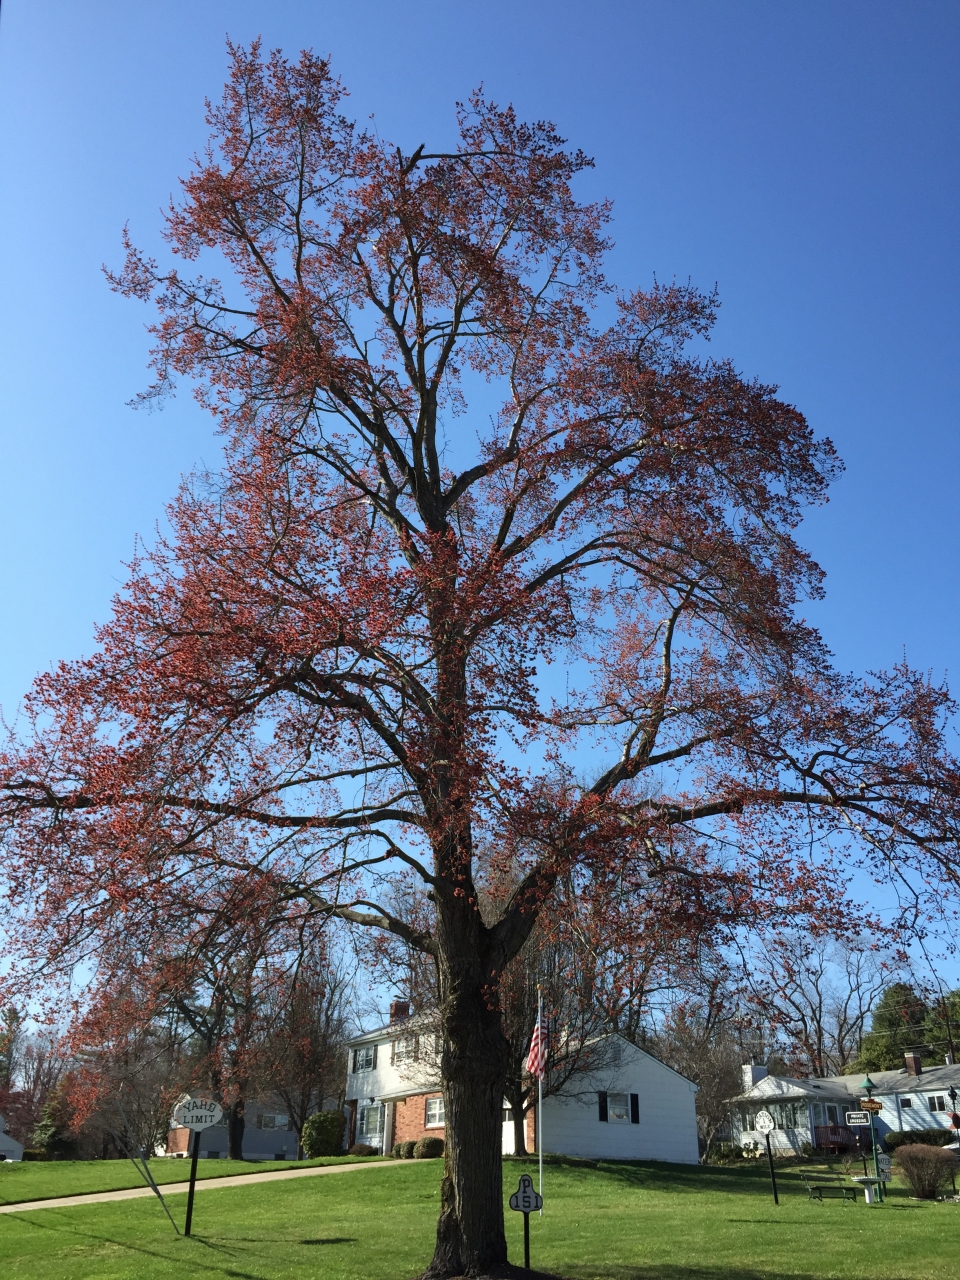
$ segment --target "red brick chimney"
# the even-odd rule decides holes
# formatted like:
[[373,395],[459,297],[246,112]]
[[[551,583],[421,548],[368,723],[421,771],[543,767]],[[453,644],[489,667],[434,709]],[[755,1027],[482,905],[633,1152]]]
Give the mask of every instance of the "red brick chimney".
[[389,1023],[392,1024],[402,1021],[408,1018],[410,1013],[410,1006],[408,1001],[401,1001],[397,1000],[390,1003]]
[[919,1077],[922,1073],[921,1059],[919,1054],[909,1052],[904,1054],[906,1071],[908,1075],[915,1077]]

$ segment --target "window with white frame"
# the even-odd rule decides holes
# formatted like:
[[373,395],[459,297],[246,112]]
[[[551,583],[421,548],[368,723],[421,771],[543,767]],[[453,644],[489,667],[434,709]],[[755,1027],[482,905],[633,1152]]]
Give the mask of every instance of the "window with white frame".
[[380,1130],[382,1109],[380,1105],[372,1105],[358,1108],[358,1138],[363,1141],[374,1144],[380,1138]]
[[290,1125],[289,1117],[284,1114],[280,1114],[262,1113],[258,1119],[258,1127],[262,1130],[278,1130],[289,1131]]
[[426,1099],[425,1110],[425,1127],[443,1127],[445,1122],[444,1098],[441,1096]]
[[391,1063],[395,1065],[417,1060],[419,1056],[419,1036],[409,1035],[400,1038],[392,1042],[391,1055]]
[[928,1108],[933,1112],[942,1112],[946,1111],[946,1098],[942,1095],[932,1095],[928,1096]]
[[901,1108],[912,1108],[913,1104],[913,1097],[905,1096],[900,1098],[900,1104]]
[[609,1093],[607,1098],[608,1108],[608,1122],[630,1124],[629,1096],[625,1093]]
[[376,1046],[369,1045],[355,1049],[354,1053],[353,1072],[359,1072],[373,1069],[376,1064]]

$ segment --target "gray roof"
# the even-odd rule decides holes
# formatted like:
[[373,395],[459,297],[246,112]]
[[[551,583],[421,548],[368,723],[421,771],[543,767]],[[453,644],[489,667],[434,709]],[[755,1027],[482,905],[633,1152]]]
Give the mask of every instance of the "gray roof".
[[407,1016],[351,1038],[346,1042],[348,1046],[352,1046],[375,1042],[384,1038],[391,1038],[404,1034],[435,1030],[435,1020],[425,1013],[421,1013]]
[[[866,1097],[866,1091],[861,1088],[863,1077],[860,1073],[818,1079],[807,1079],[773,1076],[768,1076],[758,1082],[749,1090],[731,1100],[737,1102],[753,1102],[776,1099],[845,1101]],[[919,1076],[910,1075],[905,1068],[869,1073],[874,1086],[873,1095],[880,1096],[919,1093],[947,1093],[952,1086],[960,1094],[960,1064],[925,1067]]]

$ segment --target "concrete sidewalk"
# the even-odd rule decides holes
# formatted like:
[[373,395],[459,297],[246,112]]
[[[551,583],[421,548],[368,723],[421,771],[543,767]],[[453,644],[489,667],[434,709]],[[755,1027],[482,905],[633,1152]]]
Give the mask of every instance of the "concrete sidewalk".
[[[216,1178],[197,1179],[196,1192],[212,1189],[240,1187],[262,1183],[315,1176],[338,1174],[370,1169],[382,1168],[407,1163],[404,1161],[389,1160],[366,1164],[349,1164],[303,1168],[295,1168]],[[140,1187],[0,1205],[0,1214],[52,1208],[71,1207],[154,1196],[152,1189],[145,1185]],[[185,1193],[189,1190],[189,1181],[158,1184],[162,1196]]]

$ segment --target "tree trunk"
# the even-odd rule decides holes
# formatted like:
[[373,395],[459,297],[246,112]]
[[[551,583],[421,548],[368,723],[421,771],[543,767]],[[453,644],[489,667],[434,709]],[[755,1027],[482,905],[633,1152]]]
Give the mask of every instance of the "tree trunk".
[[237,1100],[228,1108],[228,1155],[230,1159],[243,1160],[243,1152],[242,1148],[245,1125],[244,1114],[245,1104],[243,1098]]
[[507,1261],[502,1188],[502,1114],[508,1050],[494,991],[484,982],[483,948],[477,936],[482,926],[475,908],[460,900],[438,911],[439,975],[443,1034],[442,1071],[444,1093],[446,1142],[436,1251],[422,1280],[447,1280],[451,1277],[482,1277],[503,1269]]
[[526,1139],[526,1108],[527,1090],[514,1082],[508,1081],[505,1094],[511,1109],[514,1134],[514,1156],[522,1156],[527,1154]]

